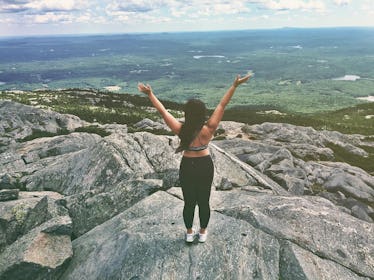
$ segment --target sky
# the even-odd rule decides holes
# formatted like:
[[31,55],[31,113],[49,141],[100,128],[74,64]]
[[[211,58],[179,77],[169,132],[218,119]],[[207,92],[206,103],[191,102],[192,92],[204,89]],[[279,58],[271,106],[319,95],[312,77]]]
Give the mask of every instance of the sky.
[[48,35],[69,34],[95,34],[161,32],[196,31],[225,30],[260,29],[291,27],[328,27],[351,26],[367,26],[374,27],[374,0],[230,0],[127,0],[123,1],[115,0],[0,0],[0,36]]

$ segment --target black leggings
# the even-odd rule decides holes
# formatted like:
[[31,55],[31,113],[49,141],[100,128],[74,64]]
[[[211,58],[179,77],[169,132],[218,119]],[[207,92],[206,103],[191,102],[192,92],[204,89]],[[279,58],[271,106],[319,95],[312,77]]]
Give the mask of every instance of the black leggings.
[[214,166],[210,155],[191,158],[187,157],[183,157],[180,165],[179,178],[183,193],[184,201],[183,217],[186,228],[192,228],[196,203],[199,207],[200,228],[206,228],[209,222],[210,216],[210,208],[209,203],[211,188],[214,172]]

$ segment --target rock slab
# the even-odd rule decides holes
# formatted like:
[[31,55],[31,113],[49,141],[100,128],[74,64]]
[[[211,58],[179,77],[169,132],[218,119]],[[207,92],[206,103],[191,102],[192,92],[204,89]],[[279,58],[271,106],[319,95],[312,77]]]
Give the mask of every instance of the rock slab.
[[83,275],[88,279],[254,279],[279,279],[279,244],[277,239],[255,228],[248,223],[217,213],[212,213],[210,241],[206,243],[187,245],[184,241],[184,228],[181,217],[183,205],[182,201],[163,191],[159,191],[103,224],[73,241],[75,255],[61,279],[80,279]]

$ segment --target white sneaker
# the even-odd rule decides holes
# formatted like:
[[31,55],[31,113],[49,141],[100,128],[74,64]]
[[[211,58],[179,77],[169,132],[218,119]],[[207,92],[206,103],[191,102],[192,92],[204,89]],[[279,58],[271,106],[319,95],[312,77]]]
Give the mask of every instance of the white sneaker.
[[198,237],[199,239],[198,238],[199,242],[200,242],[202,243],[206,241],[208,233],[207,229],[205,232],[205,234],[201,234],[199,231]]
[[186,234],[185,241],[188,243],[192,243],[194,241],[196,234],[194,228],[193,231],[191,234],[187,233]]

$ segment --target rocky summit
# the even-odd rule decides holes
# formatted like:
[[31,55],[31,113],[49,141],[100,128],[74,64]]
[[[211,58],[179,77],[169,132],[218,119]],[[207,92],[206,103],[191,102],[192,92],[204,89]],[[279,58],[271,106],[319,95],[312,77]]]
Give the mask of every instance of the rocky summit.
[[[174,153],[179,141],[176,136],[152,134],[152,129],[165,129],[165,124],[147,119],[137,125],[138,131],[129,133],[126,125],[108,124],[95,124],[107,132],[107,136],[76,130],[92,125],[72,115],[66,115],[9,101],[0,101],[0,279],[148,279],[336,279],[374,279],[374,179],[372,174],[353,164],[339,159],[338,152],[343,151],[355,158],[368,158],[367,147],[374,148],[374,142],[360,135],[349,135],[286,124],[264,123],[250,126],[242,123],[222,122],[219,137],[209,145],[215,167],[215,172],[211,200],[212,213],[207,243],[185,244],[184,239],[184,228],[182,216],[183,198],[178,179],[180,154]],[[194,225],[198,227],[197,211]],[[37,136],[36,132],[48,133]]]

